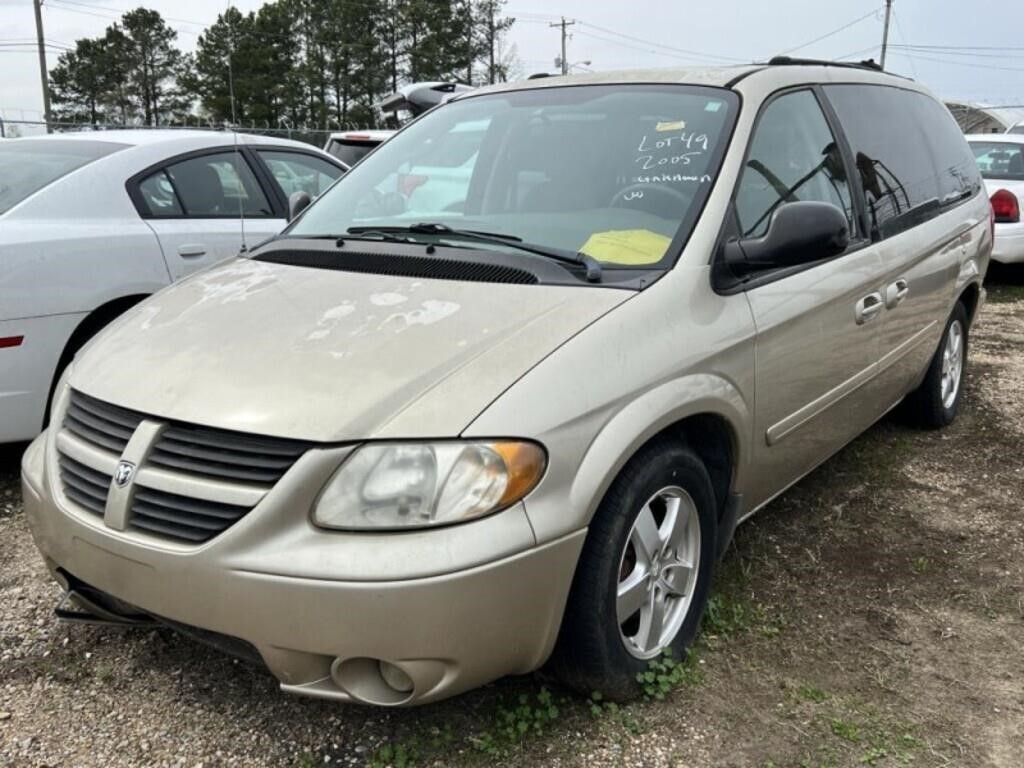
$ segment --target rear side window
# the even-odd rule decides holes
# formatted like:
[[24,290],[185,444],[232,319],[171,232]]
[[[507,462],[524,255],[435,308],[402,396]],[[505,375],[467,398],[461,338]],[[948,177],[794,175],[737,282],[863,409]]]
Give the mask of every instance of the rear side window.
[[993,142],[971,141],[970,145],[982,176],[988,179],[1024,180],[1024,145],[1004,142]]
[[32,194],[73,171],[121,149],[127,145],[112,142],[70,139],[18,139],[0,142],[0,215]]
[[342,169],[321,158],[297,152],[270,150],[256,150],[265,163],[287,199],[293,192],[304,191],[315,199],[343,173]]
[[928,146],[932,153],[934,164],[938,172],[939,199],[941,204],[948,204],[970,196],[980,189],[982,183],[974,156],[955,120],[946,107],[924,94],[908,92],[925,134]]
[[772,213],[782,204],[797,201],[817,201],[831,203],[845,212],[849,221],[853,219],[852,200],[841,153],[815,96],[811,91],[803,90],[782,95],[770,103],[760,115],[753,136],[747,161],[737,190],[735,209],[743,237],[758,237],[766,233]]
[[875,237],[890,237],[939,214],[944,206],[974,194],[980,183],[975,165],[951,115],[935,101],[925,95],[893,87],[866,85],[830,85],[824,89],[838,116],[849,141],[865,195],[870,228]]
[[165,171],[161,170],[145,179],[140,185],[140,192],[149,211],[153,216],[183,216],[184,212],[181,207],[173,187]]
[[170,217],[227,218],[242,215],[249,217],[273,217],[272,208],[244,157],[234,152],[224,152],[198,156],[172,164],[146,177],[139,185],[139,191],[151,217]]

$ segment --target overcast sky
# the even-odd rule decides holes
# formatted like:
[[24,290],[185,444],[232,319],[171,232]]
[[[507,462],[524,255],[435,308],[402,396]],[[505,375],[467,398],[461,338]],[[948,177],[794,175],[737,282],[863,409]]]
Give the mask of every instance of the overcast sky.
[[[559,31],[547,24],[562,15],[579,22],[570,28],[569,61],[590,61],[594,70],[758,60],[802,46],[793,55],[827,58],[877,56],[882,33],[884,0],[704,0],[509,0],[506,12],[518,18],[510,36],[526,73],[552,69],[559,47]],[[890,51],[890,68],[925,83],[943,97],[1003,105],[1024,105],[1024,4],[992,0],[895,0],[895,20],[889,40],[896,45],[943,46],[947,50]],[[97,36],[124,11],[142,5],[159,10],[178,32],[180,48],[192,50],[198,33],[229,3],[201,0],[44,0],[43,16],[46,39],[55,45],[72,45],[77,38]],[[37,119],[41,109],[38,67],[33,45],[35,30],[31,0],[0,0],[0,115],[8,119]],[[947,47],[1017,47],[1016,51],[955,51]],[[259,7],[261,0],[237,0],[234,5],[244,11]],[[59,50],[49,53],[49,66],[54,66]],[[816,42],[810,42],[843,27],[847,27]]]

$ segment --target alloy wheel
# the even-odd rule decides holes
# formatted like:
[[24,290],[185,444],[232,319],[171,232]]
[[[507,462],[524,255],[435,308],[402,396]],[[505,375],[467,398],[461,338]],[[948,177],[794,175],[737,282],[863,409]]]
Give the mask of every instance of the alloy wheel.
[[686,618],[692,599],[700,564],[701,534],[698,512],[690,495],[680,487],[670,486],[658,491],[644,504],[632,526],[620,559],[616,598],[617,619],[621,638],[627,651],[638,659],[653,659],[672,643]]

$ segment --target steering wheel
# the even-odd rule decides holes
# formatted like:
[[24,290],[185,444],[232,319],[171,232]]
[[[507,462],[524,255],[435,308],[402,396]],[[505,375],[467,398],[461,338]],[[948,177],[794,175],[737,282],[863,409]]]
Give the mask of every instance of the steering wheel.
[[627,186],[616,192],[609,203],[609,207],[622,207],[622,204],[646,199],[646,192],[652,192],[656,193],[664,199],[678,203],[685,207],[690,201],[690,197],[674,188],[651,182],[639,182]]

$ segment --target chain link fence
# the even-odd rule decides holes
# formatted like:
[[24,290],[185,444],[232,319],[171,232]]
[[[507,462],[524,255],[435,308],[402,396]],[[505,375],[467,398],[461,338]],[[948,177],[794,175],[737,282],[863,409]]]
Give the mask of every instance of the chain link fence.
[[149,126],[139,123],[123,123],[76,121],[47,121],[39,119],[13,118],[0,113],[0,138],[11,138],[43,135],[47,133],[94,132],[129,129],[148,130],[194,130],[227,131],[287,138],[323,147],[332,132],[370,130],[386,127],[381,125],[369,125],[331,121],[325,124],[295,123],[285,120],[272,124],[268,121],[242,121],[236,124],[214,122],[191,117],[170,125]]

